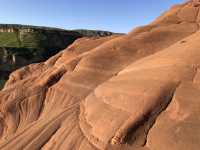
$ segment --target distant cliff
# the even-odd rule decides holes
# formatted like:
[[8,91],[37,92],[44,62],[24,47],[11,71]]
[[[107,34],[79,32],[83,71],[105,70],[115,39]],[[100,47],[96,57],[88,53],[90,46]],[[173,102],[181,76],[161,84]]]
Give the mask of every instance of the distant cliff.
[[114,33],[106,31],[84,30],[67,30],[56,28],[43,27],[35,26],[24,25],[6,24],[0,24],[0,88],[4,83],[7,79],[9,74],[16,69],[29,64],[37,62],[43,61],[54,55],[60,51],[64,49],[71,44],[77,39],[83,37],[96,37],[109,36]]

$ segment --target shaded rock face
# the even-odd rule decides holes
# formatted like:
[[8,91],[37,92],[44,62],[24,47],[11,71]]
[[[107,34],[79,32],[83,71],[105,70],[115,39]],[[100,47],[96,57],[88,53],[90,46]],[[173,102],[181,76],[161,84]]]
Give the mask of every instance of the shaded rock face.
[[[42,27],[30,26],[6,24],[2,24],[0,27],[0,71],[4,73],[0,75],[0,81],[1,81],[0,85],[3,85],[3,82],[7,80],[8,78],[9,73],[19,68],[29,64],[44,61],[50,57],[56,54],[71,44],[77,39],[83,37],[98,37],[109,36],[113,34],[112,32],[103,31],[83,30],[69,31],[61,29],[53,28]],[[6,77],[5,74],[8,74]]]
[[200,133],[200,125],[199,112],[200,105],[199,101],[200,79],[199,69],[200,63],[200,36],[198,20],[199,12],[199,7],[194,6],[192,1],[184,4],[175,6],[149,25],[135,29],[128,34],[122,36],[118,35],[100,38],[83,38],[79,39],[63,51],[52,57],[45,62],[27,66],[12,73],[4,88],[0,93],[0,149],[5,150],[35,150],[39,149],[48,150],[66,150],[70,149],[79,150],[100,150],[105,149],[112,150],[170,150],[199,150]]

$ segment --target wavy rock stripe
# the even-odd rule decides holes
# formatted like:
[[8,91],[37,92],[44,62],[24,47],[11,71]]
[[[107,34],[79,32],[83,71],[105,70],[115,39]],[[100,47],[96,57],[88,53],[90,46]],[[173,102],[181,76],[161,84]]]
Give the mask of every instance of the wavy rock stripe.
[[89,150],[167,150],[198,150],[200,138],[199,100],[200,96],[199,92],[200,88],[199,83],[200,47],[199,16],[199,1],[190,1],[183,4],[174,6],[147,26],[137,28],[126,35],[117,35],[108,37],[90,38],[83,38],[76,41],[70,46],[45,62],[30,65],[13,72],[10,77],[3,90],[0,91],[0,149],[5,150]]

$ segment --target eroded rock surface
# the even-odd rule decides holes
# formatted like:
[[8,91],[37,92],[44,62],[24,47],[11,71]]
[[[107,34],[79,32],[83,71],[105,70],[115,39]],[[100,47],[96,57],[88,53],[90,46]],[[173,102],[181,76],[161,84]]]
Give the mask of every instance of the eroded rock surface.
[[161,16],[149,25],[135,29],[127,35],[119,35],[101,38],[83,38],[78,40],[65,50],[59,53],[45,62],[37,64],[33,64],[25,67],[12,73],[5,87],[0,93],[0,149],[5,150],[35,150],[39,149],[48,150],[99,150],[105,149],[146,150],[198,150],[200,138],[199,102],[200,78],[199,70],[200,60],[199,6],[191,1],[184,4],[175,6]]

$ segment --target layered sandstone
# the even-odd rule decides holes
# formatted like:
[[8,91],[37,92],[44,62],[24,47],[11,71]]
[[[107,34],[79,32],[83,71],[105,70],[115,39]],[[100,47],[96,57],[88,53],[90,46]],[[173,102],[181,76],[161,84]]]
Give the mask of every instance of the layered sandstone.
[[200,125],[199,112],[200,104],[199,100],[200,80],[199,68],[200,62],[200,53],[199,10],[200,6],[191,1],[184,4],[175,6],[161,16],[149,25],[135,29],[127,35],[119,35],[101,38],[83,38],[76,41],[70,46],[45,62],[27,66],[11,74],[9,80],[4,88],[0,93],[0,133],[1,137],[0,142],[0,149],[5,150],[35,150],[39,149],[48,150],[93,150],[101,149],[161,150],[198,150],[200,138]]

